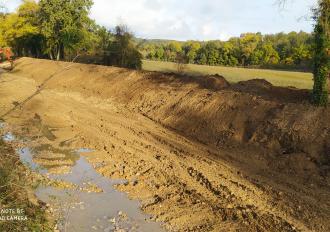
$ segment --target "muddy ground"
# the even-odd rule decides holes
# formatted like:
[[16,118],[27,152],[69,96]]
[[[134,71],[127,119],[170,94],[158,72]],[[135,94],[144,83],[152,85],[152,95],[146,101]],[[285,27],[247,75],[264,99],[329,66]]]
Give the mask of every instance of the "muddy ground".
[[[330,231],[330,188],[329,167],[330,145],[330,108],[315,108],[308,103],[309,92],[303,90],[275,87],[263,80],[254,80],[230,85],[221,77],[188,77],[150,72],[140,72],[117,68],[22,58],[16,62],[16,68],[11,73],[2,73],[0,79],[0,108],[4,120],[13,127],[15,133],[33,138],[40,143],[60,148],[77,149],[83,147],[91,148],[96,151],[85,155],[89,162],[93,164],[98,172],[109,178],[123,178],[130,182],[116,186],[119,190],[127,192],[131,198],[140,200],[144,211],[153,215],[153,219],[166,223],[168,231]],[[43,89],[26,103],[20,104],[39,89]],[[5,114],[16,105],[15,111]]]

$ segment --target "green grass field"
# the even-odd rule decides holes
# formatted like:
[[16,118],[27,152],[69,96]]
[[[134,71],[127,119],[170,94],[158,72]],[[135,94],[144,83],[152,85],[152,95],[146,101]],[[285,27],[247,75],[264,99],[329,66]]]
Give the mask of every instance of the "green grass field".
[[[218,74],[224,76],[229,82],[233,83],[246,80],[253,79],[264,79],[277,86],[291,86],[302,89],[312,89],[313,85],[313,77],[312,73],[297,72],[287,71],[269,70],[263,69],[253,69],[230,67],[212,66],[189,64],[184,72],[189,75],[207,75]],[[175,63],[167,62],[153,61],[143,60],[143,70],[151,71],[172,72],[176,72],[177,68]]]

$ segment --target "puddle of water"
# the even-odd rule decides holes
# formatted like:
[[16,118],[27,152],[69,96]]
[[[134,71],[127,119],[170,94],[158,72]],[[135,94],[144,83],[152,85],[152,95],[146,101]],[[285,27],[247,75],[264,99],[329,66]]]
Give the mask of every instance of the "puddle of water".
[[[45,152],[47,153],[48,152],[56,154],[61,154],[65,157],[60,160],[70,160],[75,164],[76,162],[80,157],[79,153],[68,149],[63,149],[55,148],[52,146],[48,144],[44,144],[42,145],[41,145],[32,149],[32,153],[37,154],[39,154]],[[49,157],[48,159],[50,159]]]
[[[55,180],[70,182],[76,185],[78,189],[63,190],[47,186],[39,186],[35,193],[40,200],[55,206],[55,209],[59,208],[62,217],[57,224],[60,231],[77,231],[82,232],[99,231],[106,232],[115,231],[118,229],[124,229],[124,231],[141,231],[146,232],[165,231],[159,223],[148,220],[149,216],[143,213],[140,209],[139,201],[129,200],[126,194],[118,191],[114,189],[113,185],[127,182],[122,180],[112,180],[99,174],[95,170],[80,153],[94,152],[94,150],[87,148],[80,148],[75,151],[55,148],[50,145],[42,145],[33,149],[27,148],[22,148],[17,151],[23,163],[33,170],[45,175],[46,173],[50,179]],[[34,161],[34,155],[39,155],[48,152],[55,154],[62,154],[64,160],[67,159],[73,161],[72,172],[65,174],[50,174],[47,169],[47,165],[40,165]],[[103,190],[100,193],[92,192],[80,191],[81,188],[87,187],[90,183]],[[10,142],[18,139],[10,132],[2,136],[4,141]],[[0,127],[5,127],[6,123],[0,122]]]
[[10,132],[8,132],[2,136],[3,140],[6,142],[11,142],[15,140],[15,136]]
[[33,161],[33,157],[31,152],[29,148],[20,148],[22,149],[18,149],[17,151],[20,157],[21,162],[25,165],[29,167],[31,169],[35,171],[37,171],[42,174],[46,174],[47,172],[47,170],[43,168],[39,165]]
[[89,153],[95,151],[93,149],[87,148],[81,148],[77,150],[76,151],[76,152],[81,153]]
[[[139,207],[140,206],[138,201],[129,200],[125,194],[118,191],[113,188],[114,184],[124,183],[120,180],[112,180],[103,176],[96,172],[83,156],[78,155],[79,159],[76,161],[71,173],[62,175],[56,174],[49,174],[49,177],[54,180],[61,180],[72,183],[79,187],[84,187],[87,183],[91,183],[104,190],[100,193],[90,192],[90,193],[77,190],[61,190],[51,187],[40,187],[36,190],[36,194],[39,199],[47,203],[61,205],[61,215],[65,215],[62,222],[57,225],[61,231],[78,231],[82,232],[99,231],[115,231],[115,229],[123,229],[126,231],[140,231],[147,232],[164,231],[159,223],[154,222],[147,220],[148,216],[142,213]],[[33,169],[45,174],[47,170],[41,167],[33,161],[33,151],[28,148],[18,150],[21,160]],[[93,150],[89,149],[83,148],[77,150],[81,152],[89,152]]]

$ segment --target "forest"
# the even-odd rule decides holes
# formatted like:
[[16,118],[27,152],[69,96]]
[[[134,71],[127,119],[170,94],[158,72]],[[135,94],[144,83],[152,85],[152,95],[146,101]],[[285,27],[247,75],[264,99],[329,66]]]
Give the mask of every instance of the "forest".
[[268,35],[263,35],[260,33],[246,33],[236,38],[231,38],[227,41],[189,41],[185,42],[173,41],[155,41],[149,40],[141,41],[140,50],[146,59],[164,61],[169,61],[173,62],[177,61],[179,53],[186,63],[205,65],[238,66],[258,66],[276,68],[291,68],[305,70],[311,70],[312,62],[312,50],[313,38],[311,33],[300,32],[280,33]]

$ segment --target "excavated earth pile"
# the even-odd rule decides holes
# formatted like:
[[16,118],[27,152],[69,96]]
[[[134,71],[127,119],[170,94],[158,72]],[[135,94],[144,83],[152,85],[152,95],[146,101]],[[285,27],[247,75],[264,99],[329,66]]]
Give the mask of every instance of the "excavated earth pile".
[[[45,87],[41,92],[5,118],[10,124],[19,125],[17,131],[28,131],[31,135],[36,130],[31,123],[36,114],[41,118],[44,124],[54,128],[56,139],[51,141],[45,138],[45,142],[73,147],[90,147],[98,152],[92,155],[86,155],[91,163],[103,162],[103,166],[96,169],[103,175],[114,178],[125,178],[133,183],[118,186],[119,190],[129,192],[130,197],[140,199],[145,211],[154,215],[154,219],[165,222],[169,230],[178,231],[330,231],[330,183],[329,179],[330,151],[330,108],[316,108],[308,103],[309,91],[292,88],[276,87],[264,80],[253,80],[230,84],[221,76],[192,77],[153,72],[142,72],[118,68],[23,58],[17,61],[15,68],[11,73],[2,74],[7,81],[1,84],[0,105],[4,112],[12,107],[12,103],[20,103],[40,87]],[[43,86],[43,82],[52,75],[51,79]]]

